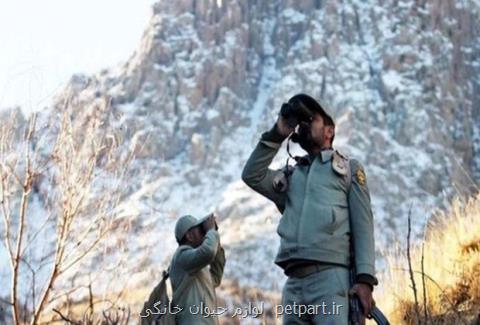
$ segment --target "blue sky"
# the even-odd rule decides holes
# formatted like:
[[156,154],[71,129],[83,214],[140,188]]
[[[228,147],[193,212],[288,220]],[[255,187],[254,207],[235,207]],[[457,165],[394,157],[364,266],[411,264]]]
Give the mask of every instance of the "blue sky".
[[108,67],[114,66],[126,60],[134,52],[151,15],[151,5],[155,0],[3,0],[0,3],[0,108],[4,108],[19,105],[26,111],[39,110],[49,104],[52,97],[74,73],[92,73]]

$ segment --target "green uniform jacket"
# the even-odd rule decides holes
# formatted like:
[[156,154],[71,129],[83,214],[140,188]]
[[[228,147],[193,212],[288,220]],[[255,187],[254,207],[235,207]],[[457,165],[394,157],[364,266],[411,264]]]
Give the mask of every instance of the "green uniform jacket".
[[203,242],[199,247],[195,248],[185,245],[179,246],[172,259],[172,263],[170,269],[170,275],[174,294],[173,297],[173,303],[184,310],[176,315],[177,324],[185,324],[189,325],[194,324],[218,324],[218,317],[214,316],[208,316],[208,312],[215,312],[217,307],[215,288],[220,285],[223,274],[225,259],[224,249],[220,246],[219,236],[218,232],[210,229],[207,233]]
[[282,214],[277,230],[281,238],[281,243],[275,263],[284,268],[288,265],[289,261],[300,259],[312,260],[324,263],[349,266],[350,257],[349,246],[350,234],[349,215],[350,213],[355,251],[357,274],[366,274],[374,277],[375,269],[373,216],[371,209],[370,198],[362,167],[358,161],[354,160],[350,161],[352,168],[352,182],[349,191],[347,177],[337,174],[332,168],[332,150],[322,151],[320,155],[316,156],[311,164],[304,165],[296,164],[293,173],[289,178],[289,186],[285,192],[276,192],[273,187],[273,178],[280,172],[268,168],[282,144],[266,140],[266,132],[261,140],[253,151],[244,168],[242,178],[245,183],[256,191],[274,202]]

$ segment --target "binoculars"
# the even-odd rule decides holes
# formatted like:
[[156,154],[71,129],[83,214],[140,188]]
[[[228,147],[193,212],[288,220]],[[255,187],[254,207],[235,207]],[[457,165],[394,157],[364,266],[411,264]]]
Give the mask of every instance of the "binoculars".
[[[214,217],[216,216],[212,213],[203,218],[198,225],[203,234],[206,234],[205,224],[210,217]],[[215,220],[215,225],[214,229],[217,230],[218,230],[218,226],[216,221]]]
[[286,122],[290,127],[294,128],[302,122],[308,123],[312,121],[314,114],[311,110],[304,105],[301,101],[297,100],[292,100],[294,101],[283,103],[281,107],[280,114],[286,121]]

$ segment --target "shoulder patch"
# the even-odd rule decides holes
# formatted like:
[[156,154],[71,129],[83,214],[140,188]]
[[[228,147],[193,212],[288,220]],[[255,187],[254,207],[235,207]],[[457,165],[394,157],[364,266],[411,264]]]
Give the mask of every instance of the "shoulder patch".
[[363,168],[359,167],[356,171],[355,173],[355,177],[358,183],[363,186],[366,184],[366,176],[364,171]]

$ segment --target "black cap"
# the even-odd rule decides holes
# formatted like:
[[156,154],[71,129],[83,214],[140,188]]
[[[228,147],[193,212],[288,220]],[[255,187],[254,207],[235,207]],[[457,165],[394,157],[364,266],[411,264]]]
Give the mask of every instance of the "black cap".
[[308,95],[302,93],[298,94],[297,94],[290,98],[288,102],[293,105],[302,105],[304,106],[311,111],[317,113],[323,117],[326,125],[330,125],[335,126],[334,120],[333,119],[320,104],[319,102],[312,97]]

